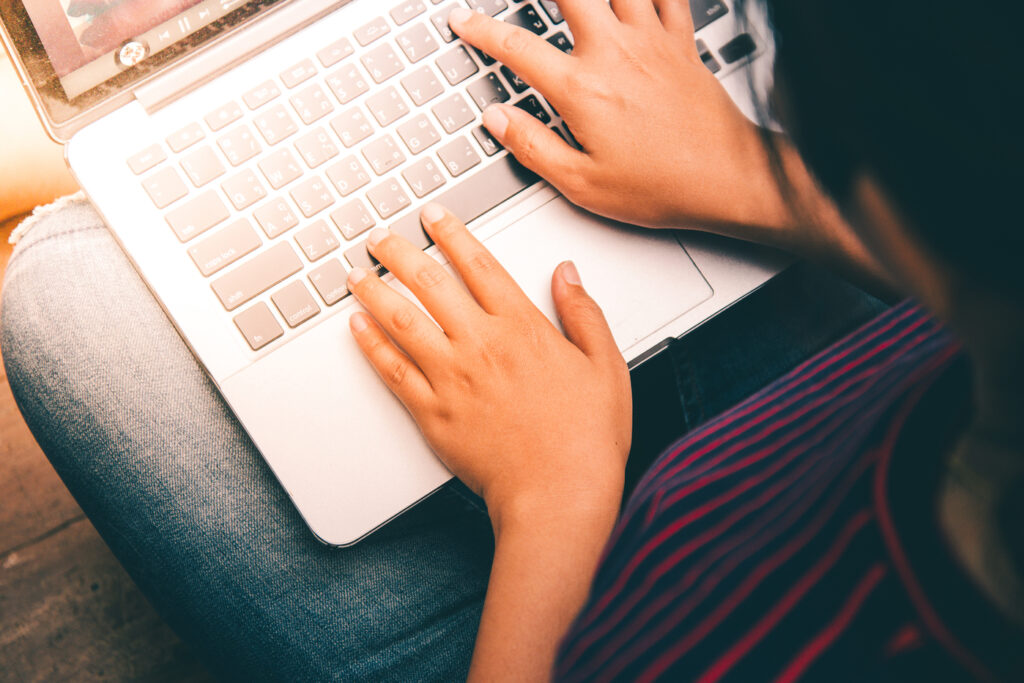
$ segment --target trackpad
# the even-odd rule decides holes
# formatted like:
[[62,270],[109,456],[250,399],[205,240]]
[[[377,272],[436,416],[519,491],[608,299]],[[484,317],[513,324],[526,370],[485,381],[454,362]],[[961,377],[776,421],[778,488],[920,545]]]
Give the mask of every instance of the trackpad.
[[584,287],[603,309],[620,350],[625,350],[710,297],[712,290],[684,249],[670,232],[637,228],[594,217],[559,197],[548,203],[486,240],[486,245],[513,276],[527,294],[549,318],[557,323],[550,287],[552,272],[561,261],[571,260],[576,264]]

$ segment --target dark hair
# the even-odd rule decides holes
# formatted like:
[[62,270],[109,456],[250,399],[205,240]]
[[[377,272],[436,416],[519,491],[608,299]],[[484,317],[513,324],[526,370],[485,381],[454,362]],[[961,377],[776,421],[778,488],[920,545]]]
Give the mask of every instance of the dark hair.
[[1024,228],[1020,199],[1024,194],[1024,130],[1020,91],[1024,84],[1020,2],[994,2],[899,0],[890,3],[859,0],[736,0],[740,6],[756,1],[764,2],[776,37],[776,82],[782,93],[781,119],[813,174],[841,207],[848,204],[855,179],[864,172],[877,180],[897,207],[920,242],[951,267],[1019,301],[1024,297]]

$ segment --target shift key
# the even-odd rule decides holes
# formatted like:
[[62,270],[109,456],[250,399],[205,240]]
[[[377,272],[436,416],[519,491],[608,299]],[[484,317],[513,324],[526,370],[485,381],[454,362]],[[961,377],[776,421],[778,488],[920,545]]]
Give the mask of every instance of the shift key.
[[231,311],[302,269],[302,263],[292,247],[287,242],[282,242],[259,254],[210,284],[226,310]]

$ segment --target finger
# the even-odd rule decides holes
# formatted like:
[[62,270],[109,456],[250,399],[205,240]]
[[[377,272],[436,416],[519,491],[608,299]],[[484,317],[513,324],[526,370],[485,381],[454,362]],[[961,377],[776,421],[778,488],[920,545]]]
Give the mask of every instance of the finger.
[[557,4],[577,43],[581,40],[586,40],[588,36],[598,36],[605,35],[609,29],[617,20],[606,0],[558,0]]
[[421,222],[429,235],[449,259],[470,292],[482,308],[489,313],[495,314],[502,310],[509,310],[510,304],[518,299],[529,305],[529,300],[511,276],[485,247],[466,227],[459,219],[438,203],[430,203],[421,211]]
[[667,31],[682,37],[692,37],[694,33],[694,25],[689,0],[654,0],[654,6],[662,23]]
[[638,25],[649,25],[658,21],[658,18],[653,6],[651,0],[611,0],[610,4],[613,11],[620,21],[627,24]]
[[360,349],[378,374],[389,388],[403,403],[413,413],[433,395],[432,387],[420,369],[388,339],[384,332],[370,316],[360,312],[352,315],[349,321],[351,331]]
[[609,326],[600,307],[587,293],[583,287],[577,270],[570,260],[559,265],[554,272],[552,280],[552,293],[556,309],[567,337],[571,341],[590,358],[621,361],[621,356]]
[[426,369],[445,353],[450,342],[438,326],[410,301],[387,285],[375,274],[364,268],[357,268],[349,273],[348,284],[350,290],[385,331],[413,360],[420,367]]
[[456,333],[473,324],[480,309],[454,277],[449,274],[440,263],[401,237],[381,228],[375,228],[368,236],[367,245],[371,254],[415,295],[445,332]]
[[571,184],[579,181],[586,166],[590,161],[588,156],[572,147],[556,133],[531,115],[518,107],[494,103],[483,112],[483,123],[494,137],[522,164],[540,175],[571,199],[574,194]]

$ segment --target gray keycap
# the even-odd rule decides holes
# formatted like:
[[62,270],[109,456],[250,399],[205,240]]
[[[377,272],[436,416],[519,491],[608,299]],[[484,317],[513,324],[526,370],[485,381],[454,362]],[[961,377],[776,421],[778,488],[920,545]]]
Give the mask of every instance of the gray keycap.
[[254,123],[268,145],[274,145],[293,134],[299,129],[297,125],[283,105],[278,104],[254,118]]
[[237,166],[258,155],[261,151],[261,147],[249,127],[243,124],[217,139],[217,144],[232,166]]
[[355,64],[347,64],[327,76],[326,81],[329,87],[342,105],[346,104],[369,90],[369,85]]
[[317,261],[340,246],[340,242],[324,220],[321,219],[295,233],[295,241],[306,256],[312,262]]
[[271,296],[273,302],[289,327],[295,328],[321,312],[320,308],[302,281],[296,281],[289,284]]
[[335,108],[320,85],[314,84],[298,92],[290,98],[290,103],[301,120],[308,125],[330,114]]
[[195,123],[191,123],[167,137],[166,141],[171,150],[176,153],[180,152],[203,139],[205,134],[199,124]]
[[342,38],[317,52],[317,57],[323,67],[328,68],[346,58],[354,53],[354,49],[350,41],[346,38]]
[[200,187],[217,178],[225,173],[225,168],[210,146],[204,146],[186,155],[182,160],[181,165],[186,174],[196,187]]
[[167,167],[153,174],[142,181],[143,188],[158,209],[162,209],[185,196],[188,192],[187,187],[173,167]]
[[484,126],[477,126],[471,131],[474,137],[481,148],[488,157],[493,156],[505,148],[496,140]]
[[338,258],[331,258],[309,273],[308,278],[326,305],[331,306],[347,297],[350,293],[347,286],[347,272]]
[[331,218],[345,239],[351,240],[374,226],[376,222],[362,200],[355,199],[342,206],[338,209],[331,213]]
[[425,66],[403,78],[400,82],[408,95],[417,106],[422,105],[440,95],[444,92],[444,87],[433,71],[429,66]]
[[280,95],[280,90],[273,81],[268,80],[257,86],[243,95],[243,101],[250,110],[254,110],[273,100]]
[[409,112],[409,108],[395,87],[391,86],[367,98],[366,105],[375,119],[381,127],[385,127],[398,120]]
[[188,253],[203,276],[210,276],[258,248],[263,243],[246,219],[241,219],[215,232],[189,248]]
[[445,184],[446,181],[443,174],[438,166],[431,158],[427,157],[403,170],[402,175],[417,198],[421,198]]
[[372,135],[373,129],[358,107],[353,107],[331,120],[330,125],[345,147],[349,148]]
[[509,8],[506,0],[467,0],[469,7],[474,10],[488,15],[492,17]]
[[227,311],[233,310],[302,269],[302,262],[288,242],[280,242],[259,253],[211,283],[212,289]]
[[367,24],[359,28],[354,31],[354,37],[361,46],[366,46],[387,34],[390,30],[386,20],[382,17],[378,17]]
[[449,43],[454,41],[457,37],[449,26],[448,18],[451,11],[456,5],[451,5],[432,15],[429,19],[444,42]]
[[314,176],[293,187],[289,193],[304,216],[308,218],[318,213],[334,203],[334,198],[324,181],[319,176]]
[[352,155],[329,167],[326,172],[329,179],[342,197],[346,197],[358,189],[370,183],[370,177],[356,157]]
[[455,93],[436,104],[431,110],[446,132],[450,134],[463,127],[475,120],[475,114],[462,95]]
[[426,5],[420,0],[406,0],[406,1],[389,11],[392,18],[397,25],[402,25],[426,11]]
[[465,80],[478,72],[479,68],[465,47],[460,46],[436,58],[435,63],[451,85],[455,85]]
[[300,62],[287,69],[280,74],[280,78],[287,88],[293,88],[316,75],[316,68],[311,59],[305,59]]
[[318,127],[309,133],[297,139],[295,145],[301,157],[310,168],[316,168],[339,154],[339,151],[324,128]]
[[397,43],[399,47],[410,62],[415,63],[423,59],[438,50],[439,45],[425,24],[419,24],[397,36]]
[[232,101],[222,106],[205,116],[204,120],[211,129],[216,132],[239,119],[242,115],[242,109],[238,103]]
[[440,134],[424,113],[420,114],[411,120],[401,125],[396,130],[412,154],[419,154],[440,140]]
[[463,135],[459,138],[441,147],[437,152],[443,164],[455,178],[482,162],[480,157]]
[[228,197],[235,209],[242,210],[267,196],[266,190],[258,178],[254,170],[244,170],[221,183],[221,188]]
[[275,318],[266,303],[260,302],[234,317],[234,322],[252,349],[256,351],[283,335],[283,330]]
[[405,160],[405,156],[398,147],[391,135],[386,135],[371,142],[362,149],[362,153],[378,176],[383,175],[400,164]]
[[382,83],[401,71],[404,67],[393,47],[389,44],[385,43],[364,54],[360,59],[364,67],[376,83]]
[[552,23],[556,24],[564,22],[564,17],[558,5],[556,0],[540,0],[540,4],[550,19]]
[[387,219],[410,205],[411,201],[396,179],[390,179],[368,190],[367,197],[373,207],[382,219]]
[[229,211],[217,194],[212,190],[203,193],[170,212],[164,217],[181,242],[186,242],[225,220],[230,216]]
[[285,147],[270,154],[258,163],[259,168],[273,189],[279,189],[301,176],[304,171],[292,152]]
[[298,225],[298,219],[286,201],[279,198],[262,205],[254,211],[254,217],[268,238],[272,239]]
[[477,80],[468,86],[467,91],[471,98],[479,109],[482,111],[491,104],[507,102],[511,97],[496,74],[492,72]]
[[162,147],[158,144],[154,144],[128,158],[126,161],[129,167],[135,175],[140,175],[166,160],[167,156]]

